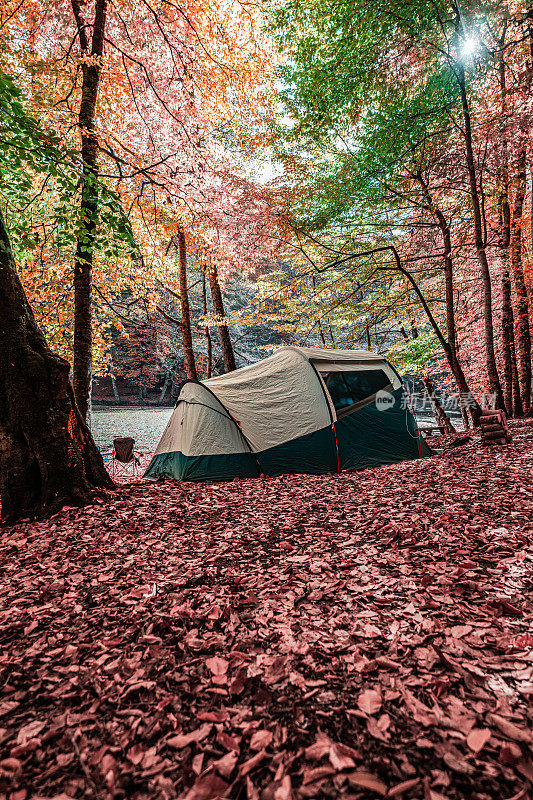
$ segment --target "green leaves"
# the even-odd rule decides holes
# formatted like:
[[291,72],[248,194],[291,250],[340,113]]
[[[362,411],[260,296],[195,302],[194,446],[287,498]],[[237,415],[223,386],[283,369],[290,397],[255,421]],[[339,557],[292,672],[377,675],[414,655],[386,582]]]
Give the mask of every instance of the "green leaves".
[[[55,133],[44,129],[41,123],[26,108],[22,94],[11,77],[0,71],[0,140],[3,156],[0,166],[0,200],[4,205],[14,249],[19,257],[25,260],[31,258],[36,244],[36,229],[40,229],[41,239],[44,234],[51,249],[70,258],[74,251],[78,232],[83,230],[89,221],[79,207],[84,187],[93,182],[97,184],[100,206],[98,214],[93,218],[96,225],[96,249],[100,257],[114,259],[125,256],[136,249],[132,230],[119,199],[106,183],[105,179],[89,175],[84,176],[84,185],[80,183],[82,160],[79,152],[65,145]],[[81,232],[82,251],[86,252],[89,238]]]
[[408,374],[412,376],[419,376],[425,373],[440,351],[440,346],[438,340],[433,332],[420,333],[417,338],[401,339],[388,350],[388,355],[400,372]]

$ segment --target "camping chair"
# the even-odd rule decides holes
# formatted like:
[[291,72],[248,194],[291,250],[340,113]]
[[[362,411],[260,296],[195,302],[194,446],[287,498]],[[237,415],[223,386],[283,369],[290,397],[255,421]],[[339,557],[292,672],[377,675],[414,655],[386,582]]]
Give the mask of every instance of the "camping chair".
[[113,477],[119,475],[129,475],[136,476],[138,473],[138,467],[140,467],[140,456],[143,454],[134,450],[135,439],[129,437],[122,437],[113,439],[113,448],[110,459],[103,459],[111,462],[111,473]]

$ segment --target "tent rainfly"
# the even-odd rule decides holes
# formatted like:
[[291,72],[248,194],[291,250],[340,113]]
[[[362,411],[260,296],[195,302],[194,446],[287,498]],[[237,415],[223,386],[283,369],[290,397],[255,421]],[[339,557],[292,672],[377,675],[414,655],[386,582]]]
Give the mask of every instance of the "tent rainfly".
[[176,406],[145,474],[147,478],[156,479],[163,476],[184,480],[215,480],[295,473],[315,474],[360,469],[429,455],[430,451],[420,435],[413,415],[403,400],[402,380],[383,356],[362,350],[333,350],[286,346],[264,360],[232,372],[203,381],[187,380],[181,384]]

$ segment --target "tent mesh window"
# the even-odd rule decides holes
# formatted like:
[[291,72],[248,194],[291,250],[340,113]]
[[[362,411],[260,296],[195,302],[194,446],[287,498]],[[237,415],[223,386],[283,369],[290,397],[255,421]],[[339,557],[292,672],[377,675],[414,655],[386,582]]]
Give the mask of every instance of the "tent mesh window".
[[390,378],[381,370],[366,370],[355,372],[331,372],[323,376],[328,391],[336,411],[342,411],[369,398],[385,387],[390,386]]

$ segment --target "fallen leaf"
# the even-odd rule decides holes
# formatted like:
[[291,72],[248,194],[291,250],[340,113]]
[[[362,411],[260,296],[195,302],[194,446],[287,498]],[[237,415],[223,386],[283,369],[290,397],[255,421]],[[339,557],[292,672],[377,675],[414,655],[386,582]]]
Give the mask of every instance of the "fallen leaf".
[[473,728],[467,736],[467,743],[469,748],[475,753],[479,753],[487,743],[491,736],[491,731],[488,729],[481,729]]
[[360,693],[357,702],[357,704],[361,711],[369,715],[376,714],[380,709],[382,705],[382,697],[381,692],[373,689],[367,689]]
[[355,762],[351,756],[343,752],[341,748],[337,744],[333,744],[329,749],[329,759],[332,767],[339,771],[349,768],[355,767]]
[[497,714],[489,714],[489,718],[504,735],[513,740],[530,744],[533,743],[533,732],[528,729],[519,727],[509,720]]
[[373,774],[357,771],[359,772],[353,772],[348,774],[348,780],[351,786],[367,789],[385,797],[387,794],[387,786]]
[[282,780],[280,785],[275,789],[274,794],[274,800],[292,800],[292,789],[291,780],[289,775],[285,775]]
[[389,789],[386,797],[398,797],[409,791],[419,785],[422,779],[418,778],[414,778],[402,782],[397,784]]
[[228,784],[213,772],[199,776],[191,788],[184,797],[184,800],[219,800],[224,794],[228,788]]
[[41,721],[36,720],[27,724],[20,729],[18,733],[17,740],[17,744],[24,744],[28,740],[36,737],[45,727],[46,723]]
[[178,734],[166,740],[168,746],[178,749],[182,749],[190,744],[194,742],[196,743],[200,742],[208,736],[212,729],[212,724],[207,723],[187,734]]
[[255,732],[252,736],[250,743],[250,750],[259,750],[266,749],[271,743],[273,738],[273,734],[269,731],[260,729]]
[[210,672],[215,676],[220,676],[224,675],[227,671],[229,666],[229,662],[224,659],[217,656],[207,659],[205,663]]
[[242,763],[239,767],[239,774],[243,777],[252,771],[266,758],[266,754],[264,750],[261,751],[246,761]]

